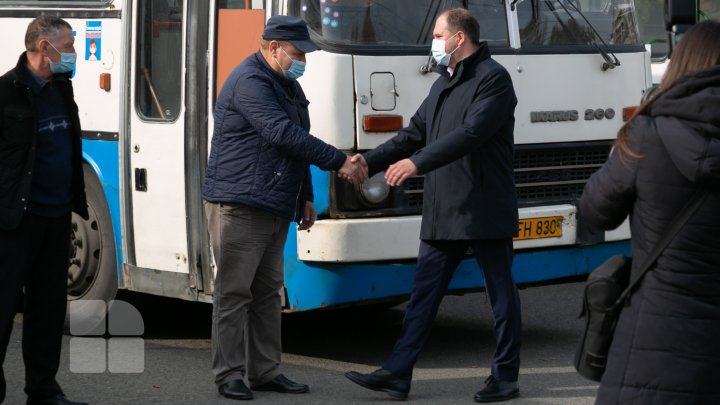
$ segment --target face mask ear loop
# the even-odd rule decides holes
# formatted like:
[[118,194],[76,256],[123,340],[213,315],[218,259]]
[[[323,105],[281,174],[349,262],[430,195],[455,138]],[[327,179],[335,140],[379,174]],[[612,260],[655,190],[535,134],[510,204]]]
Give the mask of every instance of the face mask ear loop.
[[[46,37],[45,39],[50,46],[60,55],[62,61],[62,54]],[[46,56],[49,60],[52,64],[53,63],[49,56]]]
[[280,48],[285,55],[292,61],[294,61],[294,59],[288,55],[284,49],[285,48],[280,47]]
[[[276,62],[278,66],[285,75],[285,69],[283,69],[281,64],[279,63],[278,59],[274,56],[272,56],[274,61]],[[285,52],[279,44],[278,42],[278,48]]]
[[[448,54],[448,55],[452,56],[457,49],[459,49],[460,44],[458,44],[455,49]],[[448,39],[448,40],[456,36],[460,31],[459,31],[454,34],[454,35],[449,38]]]
[[50,41],[46,39],[47,43],[60,55],[62,55],[62,54]]

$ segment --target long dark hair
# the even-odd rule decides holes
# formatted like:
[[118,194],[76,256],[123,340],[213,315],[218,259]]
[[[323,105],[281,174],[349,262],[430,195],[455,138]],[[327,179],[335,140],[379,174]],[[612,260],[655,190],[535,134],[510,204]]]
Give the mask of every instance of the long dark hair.
[[614,145],[622,158],[640,158],[639,154],[632,149],[628,133],[634,122],[636,117],[645,113],[650,105],[675,82],[682,77],[693,72],[712,67],[720,64],[720,22],[711,20],[698,23],[686,32],[673,51],[672,56],[658,90],[646,98],[628,121],[621,127]]

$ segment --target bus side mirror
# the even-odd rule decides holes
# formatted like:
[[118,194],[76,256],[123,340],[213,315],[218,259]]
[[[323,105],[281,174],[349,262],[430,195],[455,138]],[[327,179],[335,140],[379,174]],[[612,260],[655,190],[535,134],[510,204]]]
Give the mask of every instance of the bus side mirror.
[[665,17],[665,28],[668,33],[668,57],[670,57],[672,51],[685,32],[693,25],[697,22],[697,2],[694,0],[665,0],[665,7],[664,11]]

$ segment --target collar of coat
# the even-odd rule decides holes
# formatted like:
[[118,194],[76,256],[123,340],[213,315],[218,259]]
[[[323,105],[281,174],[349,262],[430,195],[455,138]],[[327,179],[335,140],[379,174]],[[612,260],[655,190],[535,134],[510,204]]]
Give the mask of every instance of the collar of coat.
[[[28,81],[34,79],[26,77],[26,73],[30,68],[28,67],[27,50],[21,54],[19,58],[14,72],[15,74],[15,83],[19,85],[29,86]],[[69,80],[71,75],[70,71],[69,73],[58,74],[54,74],[51,80],[60,79],[64,79]]]
[[290,97],[293,98],[298,94],[297,86],[300,84],[295,80],[291,80],[284,77],[279,74],[270,67],[262,55],[261,51],[257,51],[255,55],[258,65],[264,73],[280,84],[287,92]]
[[449,80],[449,87],[460,81],[463,74],[468,69],[472,70],[473,67],[491,57],[490,56],[489,48],[486,41],[481,41],[478,48],[474,53],[457,63],[453,72],[452,77],[445,66],[437,66],[433,70]]

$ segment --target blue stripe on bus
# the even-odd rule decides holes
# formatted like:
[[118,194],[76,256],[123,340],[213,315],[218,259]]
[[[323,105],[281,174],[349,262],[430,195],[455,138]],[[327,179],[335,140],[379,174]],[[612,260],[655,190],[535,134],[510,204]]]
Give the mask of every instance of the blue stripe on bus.
[[[410,292],[415,261],[393,263],[384,262],[370,263],[344,264],[311,262],[304,262],[296,260],[296,230],[291,227],[285,252],[285,280],[288,296],[288,306],[293,310],[299,311],[335,305],[406,295]],[[521,284],[541,282],[587,274],[609,257],[616,254],[630,254],[630,241],[619,241],[587,246],[578,246],[530,251],[517,251],[514,260],[513,273],[516,283]],[[483,287],[482,275],[474,259],[470,258],[462,261],[455,274],[450,286],[451,290],[479,289]]]
[[121,229],[120,224],[119,174],[119,143],[115,141],[89,140],[83,139],[82,144],[84,160],[92,167],[98,177],[104,192],[106,201],[108,205],[113,226],[113,231],[115,242],[115,248],[117,263],[118,281],[121,282],[122,262],[123,258]]

